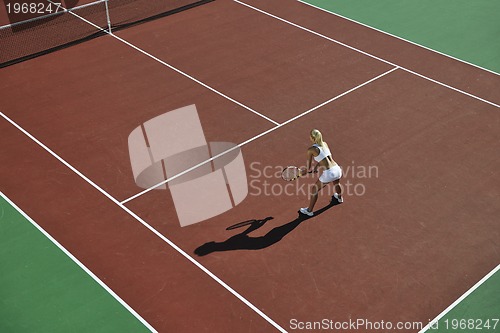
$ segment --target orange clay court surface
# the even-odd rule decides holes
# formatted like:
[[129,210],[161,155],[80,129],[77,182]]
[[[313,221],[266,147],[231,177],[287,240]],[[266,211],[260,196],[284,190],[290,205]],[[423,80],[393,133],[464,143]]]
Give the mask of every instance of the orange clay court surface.
[[[499,205],[500,77],[292,0],[247,0],[243,3],[220,0],[117,32],[117,36],[145,52],[141,52],[113,36],[105,36],[0,70],[2,152],[0,156],[1,190],[114,291],[158,332],[272,332],[290,330],[290,319],[307,320],[364,318],[368,320],[415,321],[427,323],[497,265],[500,251]],[[247,199],[229,211],[199,223],[180,228],[170,192],[153,190],[136,197],[142,190],[134,182],[127,145],[129,132],[151,118],[195,103],[207,141],[246,142],[241,148],[250,185]],[[305,219],[296,212],[309,203],[306,193],[275,193],[286,184],[276,172],[286,165],[304,165],[311,128],[320,128],[337,162],[349,171],[342,180],[346,192],[344,204],[331,205],[328,193],[320,194],[314,217]],[[245,233],[246,228],[225,229],[243,220],[273,218]],[[298,188],[315,182],[311,175],[292,184]],[[355,173],[362,167],[377,171],[369,176]],[[258,173],[266,166],[268,174]]]

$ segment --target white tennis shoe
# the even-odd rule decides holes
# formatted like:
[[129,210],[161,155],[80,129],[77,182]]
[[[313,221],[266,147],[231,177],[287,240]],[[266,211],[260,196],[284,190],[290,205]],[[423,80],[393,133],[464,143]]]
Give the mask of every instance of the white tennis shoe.
[[333,197],[340,203],[344,202],[343,201],[343,197],[340,197],[340,199],[338,193],[334,193]]
[[308,209],[309,208],[300,208],[299,212],[300,210],[300,214],[301,213],[308,216],[312,216],[314,215],[312,211],[311,213]]

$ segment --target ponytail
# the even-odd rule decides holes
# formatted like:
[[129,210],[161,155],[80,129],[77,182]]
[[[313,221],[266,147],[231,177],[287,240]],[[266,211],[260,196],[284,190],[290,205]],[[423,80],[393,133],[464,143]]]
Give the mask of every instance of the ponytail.
[[313,129],[310,134],[315,144],[320,145],[318,146],[323,146],[323,140],[322,135],[320,131],[316,129]]

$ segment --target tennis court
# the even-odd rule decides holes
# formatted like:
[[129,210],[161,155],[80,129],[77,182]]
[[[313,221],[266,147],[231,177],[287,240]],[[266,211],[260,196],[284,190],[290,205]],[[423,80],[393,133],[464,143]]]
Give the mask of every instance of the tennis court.
[[[376,21],[362,23],[361,0],[353,7],[359,18],[339,3],[339,16],[333,3],[278,0],[148,2],[113,0],[63,3],[61,13],[0,29],[1,138],[0,171],[2,242],[0,257],[3,268],[0,332],[289,332],[293,331],[414,332],[498,331],[500,240],[500,84],[498,47],[482,51],[484,63],[458,48],[456,55],[414,36],[381,31]],[[332,188],[322,190],[311,219],[297,212],[308,203],[308,187],[316,181],[314,174],[288,183],[279,176],[284,166],[305,164],[310,129],[319,128],[342,169],[345,203],[331,201]],[[222,183],[200,181],[221,170]],[[7,25],[11,19],[2,8],[0,23]],[[178,189],[192,182],[182,201]],[[243,195],[233,184],[244,178]],[[230,228],[241,221],[253,221],[244,227]],[[198,148],[198,131],[207,150]],[[473,318],[473,328],[459,325]]]

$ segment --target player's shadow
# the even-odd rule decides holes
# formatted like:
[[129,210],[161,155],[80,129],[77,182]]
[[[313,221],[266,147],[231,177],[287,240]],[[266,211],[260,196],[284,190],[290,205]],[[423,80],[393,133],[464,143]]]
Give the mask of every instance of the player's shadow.
[[314,217],[309,217],[299,213],[297,218],[283,225],[274,228],[264,235],[263,236],[253,237],[249,236],[250,233],[262,227],[265,223],[274,217],[266,217],[265,219],[255,220],[249,226],[249,227],[240,233],[233,236],[222,242],[216,242],[212,241],[204,244],[195,249],[194,253],[199,256],[204,256],[214,252],[230,251],[235,250],[257,250],[266,248],[278,242],[300,225],[304,221],[317,216],[339,203],[335,199],[330,204],[314,212]]

